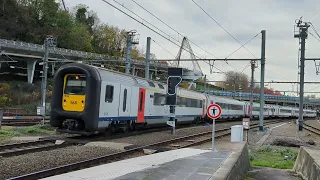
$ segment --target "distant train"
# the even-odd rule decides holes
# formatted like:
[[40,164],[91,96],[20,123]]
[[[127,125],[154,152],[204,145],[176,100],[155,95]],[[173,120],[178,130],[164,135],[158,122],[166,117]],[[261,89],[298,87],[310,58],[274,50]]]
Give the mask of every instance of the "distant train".
[[[166,84],[94,66],[78,63],[71,63],[63,66],[58,70],[54,78],[54,82],[51,106],[51,110],[50,125],[57,127],[57,132],[62,132],[88,135],[102,132],[106,132],[107,128],[111,132],[119,128],[125,131],[134,129],[138,127],[156,126],[166,124],[169,113],[169,107],[166,103]],[[209,105],[213,103],[219,104],[222,109],[221,119],[235,119],[250,116],[250,103],[201,93],[181,88],[177,88],[176,119],[177,124],[193,123],[197,121],[208,121],[206,114],[206,110]],[[298,117],[299,110],[296,108],[265,104],[264,109],[264,117],[269,118],[284,117]],[[259,118],[260,106],[258,103],[254,103],[252,108],[252,114],[254,118]],[[316,117],[316,111],[304,109],[304,117]]]

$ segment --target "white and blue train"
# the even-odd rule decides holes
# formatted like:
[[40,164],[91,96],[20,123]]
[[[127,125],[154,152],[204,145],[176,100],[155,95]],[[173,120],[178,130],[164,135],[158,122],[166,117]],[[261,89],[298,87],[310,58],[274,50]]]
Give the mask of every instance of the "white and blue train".
[[[126,130],[138,127],[142,127],[166,124],[169,114],[169,107],[166,103],[166,84],[98,67],[77,63],[71,63],[63,66],[58,70],[54,78],[54,82],[51,106],[51,111],[50,124],[55,127],[58,127],[58,131],[63,132],[81,134],[92,134],[106,131],[108,128],[112,131],[118,128]],[[177,100],[175,112],[177,124],[184,123],[192,123],[196,121],[208,120],[206,116],[206,110],[209,105],[213,103],[219,104],[222,109],[221,119],[234,119],[250,116],[250,103],[197,92],[181,88],[177,88]],[[264,108],[264,117],[268,118],[285,117],[297,117],[297,108],[279,106],[266,104]],[[252,114],[254,118],[258,118],[260,114],[260,104],[254,103],[252,108]],[[316,111],[304,109],[304,117],[316,117]]]

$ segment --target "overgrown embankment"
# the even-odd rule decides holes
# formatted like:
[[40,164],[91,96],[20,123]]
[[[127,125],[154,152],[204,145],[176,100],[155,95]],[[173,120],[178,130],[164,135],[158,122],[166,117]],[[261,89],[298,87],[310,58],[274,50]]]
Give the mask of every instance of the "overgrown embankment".
[[[15,81],[0,81],[0,108],[8,108],[12,107],[17,108],[23,108],[25,114],[29,114],[34,115],[36,114],[36,108],[41,102],[41,81],[34,82],[34,84],[28,84],[27,82]],[[47,94],[47,102],[50,102],[50,99],[52,91],[52,80],[48,79]]]

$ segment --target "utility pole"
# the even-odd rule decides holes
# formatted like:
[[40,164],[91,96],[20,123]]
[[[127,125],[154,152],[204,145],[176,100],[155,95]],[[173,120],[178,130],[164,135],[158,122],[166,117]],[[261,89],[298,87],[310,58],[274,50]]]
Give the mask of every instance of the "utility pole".
[[251,61],[251,77],[250,92],[250,121],[252,121],[252,117],[253,101],[253,85],[254,73],[254,69],[256,65],[256,62],[255,61]]
[[310,27],[309,23],[304,22],[304,24],[301,20],[296,21],[297,26],[299,29],[299,33],[295,34],[294,33],[294,38],[301,38],[301,48],[300,67],[300,91],[299,110],[299,120],[298,131],[302,131],[303,127],[303,105],[304,101],[303,97],[304,93],[304,75],[305,57],[305,40],[307,39],[308,35],[308,28]]
[[259,130],[262,131],[263,131],[264,111],[264,105],[265,101],[264,92],[264,85],[265,67],[265,54],[266,36],[266,30],[263,30],[261,31],[262,35],[261,53],[261,66],[260,89],[260,108],[259,125]]
[[150,69],[150,55],[151,41],[151,37],[147,37],[147,41],[146,56],[146,62],[145,73],[145,77],[146,79],[150,79],[149,71]]
[[42,85],[42,113],[41,113],[45,118],[46,106],[46,96],[47,82],[48,64],[49,51],[49,47],[55,47],[57,43],[55,38],[52,36],[47,36],[47,37],[44,42],[44,49],[45,49],[43,61],[43,68]]
[[206,74],[204,77],[204,90],[206,90],[206,83],[207,79],[206,78]]
[[135,36],[136,31],[134,30],[130,30],[132,31],[127,32],[127,39],[126,56],[126,66],[125,73],[130,74],[131,66],[131,55],[132,45],[139,44],[139,40],[138,38],[134,38]]

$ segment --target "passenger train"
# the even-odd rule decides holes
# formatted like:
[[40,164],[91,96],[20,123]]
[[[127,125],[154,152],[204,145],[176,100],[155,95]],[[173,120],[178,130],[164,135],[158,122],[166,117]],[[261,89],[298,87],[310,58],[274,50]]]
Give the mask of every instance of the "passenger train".
[[[143,127],[161,125],[165,125],[169,117],[169,107],[166,103],[166,84],[99,67],[78,63],[71,63],[62,66],[55,75],[52,96],[50,122],[51,126],[58,127],[57,132],[62,132],[89,135],[108,131],[112,132],[119,128],[125,131],[134,129],[138,127]],[[196,121],[208,121],[206,114],[206,110],[209,105],[213,103],[219,104],[223,110],[220,119],[235,119],[250,116],[250,103],[197,92],[178,87],[177,90],[177,100],[175,112],[176,116],[175,120],[177,124],[188,123],[192,123]],[[263,111],[264,118],[289,117],[293,118],[298,116],[299,109],[266,104]],[[252,114],[254,118],[258,118],[260,114],[260,105],[257,103],[253,103]],[[304,117],[316,117],[316,111],[304,109]]]

